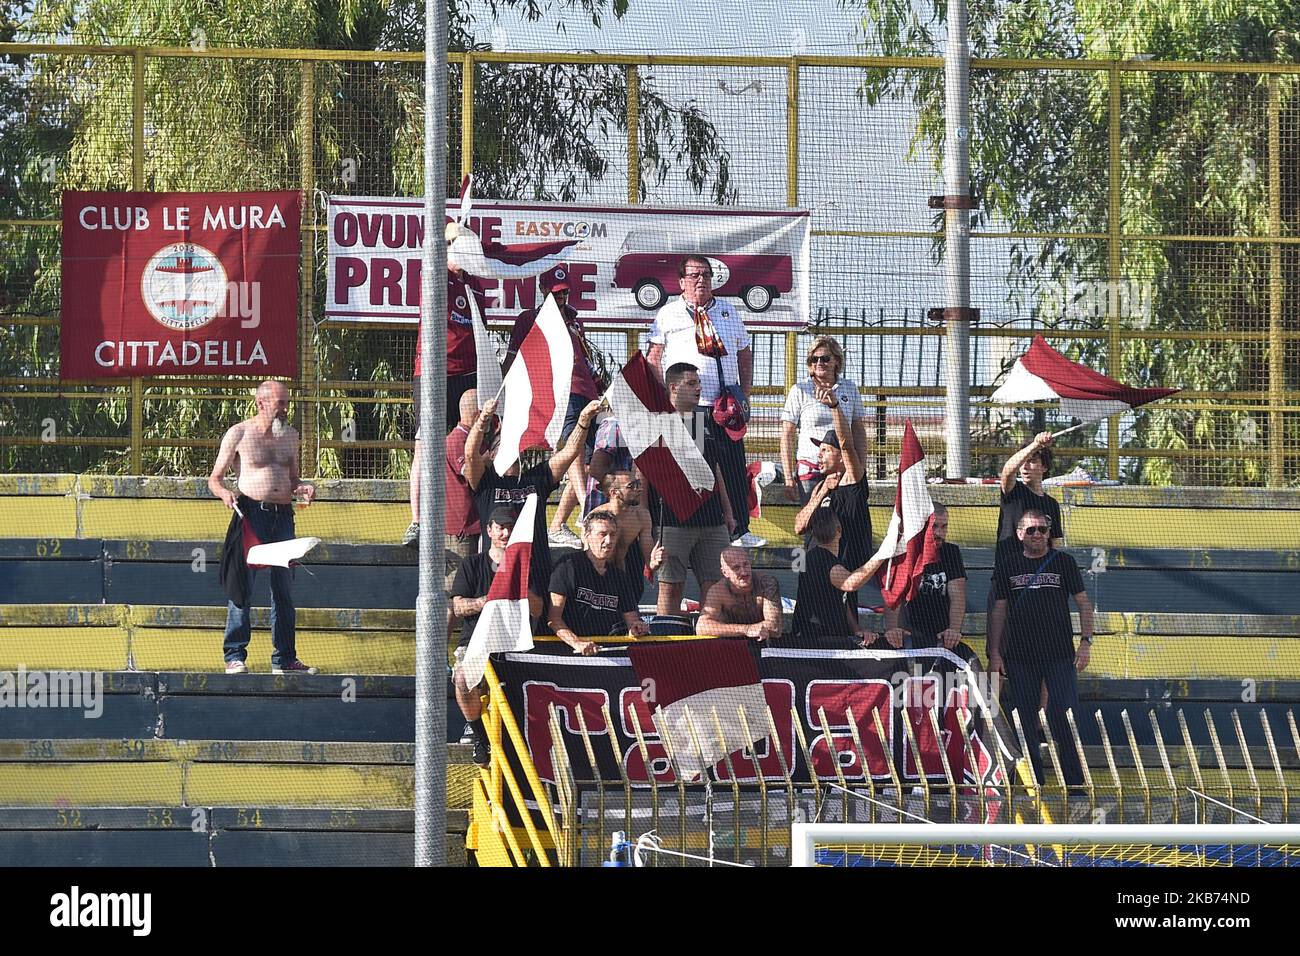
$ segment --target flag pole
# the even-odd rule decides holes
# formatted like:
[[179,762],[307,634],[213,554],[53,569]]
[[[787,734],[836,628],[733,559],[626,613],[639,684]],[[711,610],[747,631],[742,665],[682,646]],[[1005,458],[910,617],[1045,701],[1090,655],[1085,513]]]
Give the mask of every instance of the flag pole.
[[1080,422],[1080,423],[1060,431],[1052,433],[1052,438],[1054,439],[1061,436],[1075,431],[1091,423],[1087,422]]

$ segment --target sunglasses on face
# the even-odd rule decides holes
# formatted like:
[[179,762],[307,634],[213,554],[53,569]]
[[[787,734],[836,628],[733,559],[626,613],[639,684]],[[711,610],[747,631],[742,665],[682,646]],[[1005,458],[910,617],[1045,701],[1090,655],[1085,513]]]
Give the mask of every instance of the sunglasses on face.
[[808,357],[808,365],[819,365],[832,364],[834,361],[834,357],[826,354],[820,354]]
[[709,279],[713,276],[711,272],[686,272],[682,278],[689,281],[693,281]]
[[642,488],[643,484],[641,480],[630,480],[623,486],[627,489],[637,490]]
[[1046,535],[1050,529],[1046,526],[1030,525],[1032,526],[1026,526],[1023,530],[1026,535]]

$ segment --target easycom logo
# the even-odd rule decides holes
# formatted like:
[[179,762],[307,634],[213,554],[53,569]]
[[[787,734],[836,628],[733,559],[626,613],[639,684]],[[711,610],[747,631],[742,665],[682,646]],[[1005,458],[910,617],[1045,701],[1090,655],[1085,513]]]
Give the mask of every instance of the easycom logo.
[[50,924],[55,927],[131,927],[134,937],[148,936],[151,931],[151,893],[82,893],[77,885],[73,885],[68,893],[58,893],[51,897]]

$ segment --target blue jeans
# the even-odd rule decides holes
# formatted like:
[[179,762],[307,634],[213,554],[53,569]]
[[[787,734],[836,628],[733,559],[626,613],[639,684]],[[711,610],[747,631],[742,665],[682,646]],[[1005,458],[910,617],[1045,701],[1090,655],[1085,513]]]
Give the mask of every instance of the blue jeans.
[[[272,666],[283,666],[296,660],[295,632],[296,614],[291,595],[292,573],[288,568],[271,567],[271,624],[273,643]],[[241,495],[238,502],[241,512],[262,544],[289,540],[295,537],[293,512],[264,511],[258,502]],[[229,601],[223,648],[225,662],[245,661],[251,636],[250,606],[240,607]],[[251,605],[256,570],[249,567],[249,605]]]

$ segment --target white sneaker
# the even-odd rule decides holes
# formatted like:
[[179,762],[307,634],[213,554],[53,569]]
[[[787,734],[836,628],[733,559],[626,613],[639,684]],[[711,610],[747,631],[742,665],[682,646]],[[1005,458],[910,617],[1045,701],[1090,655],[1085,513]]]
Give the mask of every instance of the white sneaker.
[[548,542],[552,547],[573,548],[577,549],[582,547],[582,540],[568,527],[564,525],[561,529],[548,532]]
[[743,548],[759,548],[764,547],[767,543],[766,539],[758,536],[750,532],[746,533],[732,540],[730,544]]
[[244,674],[248,673],[248,669],[244,661],[234,660],[226,663],[226,672],[228,675],[239,674]]

